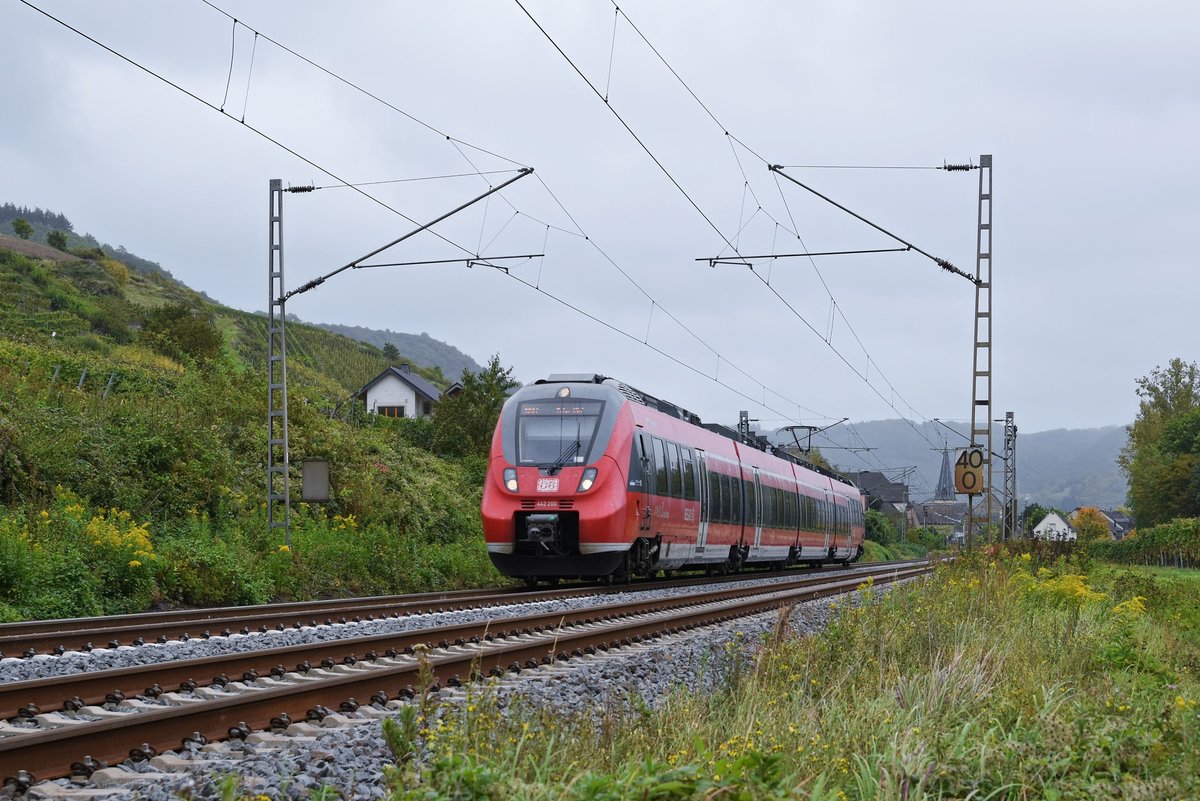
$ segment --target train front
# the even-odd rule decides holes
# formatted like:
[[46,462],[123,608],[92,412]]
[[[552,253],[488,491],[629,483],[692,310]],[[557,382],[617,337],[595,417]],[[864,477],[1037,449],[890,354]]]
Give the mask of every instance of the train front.
[[624,395],[594,379],[558,380],[554,377],[518,390],[504,405],[494,436],[482,504],[483,527],[490,558],[501,573],[534,582],[540,578],[608,576],[624,561],[630,545],[626,537],[626,478],[632,421]]

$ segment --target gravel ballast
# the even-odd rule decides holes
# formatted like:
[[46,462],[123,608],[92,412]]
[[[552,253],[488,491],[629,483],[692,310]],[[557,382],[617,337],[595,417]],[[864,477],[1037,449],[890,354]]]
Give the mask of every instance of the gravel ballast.
[[[346,798],[381,798],[387,793],[383,768],[392,762],[378,720],[352,721],[335,714],[318,727],[307,724],[292,727],[300,736],[276,736],[260,733],[245,742],[218,743],[203,749],[193,747],[161,758],[158,765],[129,763],[103,772],[92,785],[74,786],[64,779],[34,787],[28,798],[69,797],[74,791],[94,793],[99,783],[111,782],[100,797],[108,801],[134,799],[221,798],[223,781],[235,774],[243,795],[263,794],[273,799],[301,799],[324,785],[338,790]],[[502,708],[552,708],[564,714],[607,714],[627,707],[634,697],[651,706],[683,683],[699,692],[713,692],[723,678],[720,666],[732,658],[749,656],[778,621],[778,612],[770,612],[605,653],[576,659],[492,681],[490,688]],[[825,628],[832,616],[831,598],[799,603],[791,614],[790,625],[797,634],[808,635]],[[466,696],[463,690],[447,690],[439,693],[442,703],[453,704]],[[468,613],[446,613],[459,622],[458,615],[495,616],[497,609]],[[580,608],[588,599],[573,599],[551,609]],[[685,593],[655,590],[653,598]],[[375,622],[406,623],[417,618]],[[842,596],[857,603],[858,595]],[[197,645],[220,645],[210,640]],[[781,580],[776,577],[763,580],[769,583]]]
[[[516,600],[511,604],[480,609],[412,615],[402,617],[302,627],[268,632],[197,638],[114,648],[97,648],[89,652],[69,651],[62,655],[40,654],[28,659],[8,657],[0,660],[0,683],[13,682],[190,659],[321,642],[452,626],[522,615],[565,612],[625,601],[633,598],[653,600],[692,595],[712,590],[712,586],[689,586],[685,587],[643,591],[632,589],[626,592],[525,603]],[[746,582],[739,586],[767,585],[783,582],[805,574],[794,572],[787,575],[772,574]],[[860,567],[830,574],[831,580],[864,569]]]

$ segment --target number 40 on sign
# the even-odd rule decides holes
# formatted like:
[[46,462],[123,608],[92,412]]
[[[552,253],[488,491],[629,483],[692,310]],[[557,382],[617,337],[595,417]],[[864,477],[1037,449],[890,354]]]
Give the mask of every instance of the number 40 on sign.
[[984,456],[982,448],[970,448],[961,450],[955,464],[955,476],[956,492],[963,494],[981,494],[984,478],[983,473]]

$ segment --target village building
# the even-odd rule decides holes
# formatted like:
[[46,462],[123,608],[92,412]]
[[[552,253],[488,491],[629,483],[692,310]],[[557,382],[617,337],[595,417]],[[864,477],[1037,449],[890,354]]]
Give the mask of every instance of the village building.
[[1049,541],[1074,541],[1078,538],[1076,532],[1057,512],[1050,512],[1033,529],[1033,538]]
[[432,417],[434,404],[441,398],[441,391],[429,381],[412,371],[408,363],[397,366],[390,366],[369,382],[354,397],[364,402],[367,412],[388,417]]

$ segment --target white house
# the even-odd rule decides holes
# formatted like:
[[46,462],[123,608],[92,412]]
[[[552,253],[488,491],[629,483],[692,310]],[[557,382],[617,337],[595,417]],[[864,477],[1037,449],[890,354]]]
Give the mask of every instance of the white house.
[[355,396],[365,403],[368,412],[390,417],[430,417],[433,412],[433,405],[441,396],[441,392],[426,379],[412,372],[408,363],[389,367],[365,385]]
[[1076,531],[1070,527],[1062,517],[1055,512],[1051,512],[1038,524],[1033,529],[1033,538],[1050,541],[1074,541],[1078,538]]

